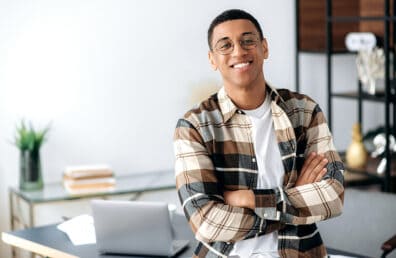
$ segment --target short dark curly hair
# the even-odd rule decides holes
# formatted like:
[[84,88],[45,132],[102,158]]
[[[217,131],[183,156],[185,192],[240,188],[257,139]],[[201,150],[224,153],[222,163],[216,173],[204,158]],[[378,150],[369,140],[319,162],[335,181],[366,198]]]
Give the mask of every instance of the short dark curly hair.
[[258,22],[253,16],[245,11],[238,9],[231,9],[223,12],[216,17],[215,18],[211,23],[208,30],[207,37],[209,48],[211,51],[212,49],[211,43],[212,39],[213,31],[216,26],[222,23],[227,21],[241,19],[245,19],[251,21],[254,25],[259,33],[260,39],[262,40],[264,39],[262,30],[259,23]]

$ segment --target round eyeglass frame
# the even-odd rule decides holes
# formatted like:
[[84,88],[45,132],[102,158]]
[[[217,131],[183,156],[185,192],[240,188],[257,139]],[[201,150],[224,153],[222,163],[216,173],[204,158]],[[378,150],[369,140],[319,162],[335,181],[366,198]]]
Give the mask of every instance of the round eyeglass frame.
[[[232,45],[231,46],[231,47],[225,50],[222,50],[217,47],[216,46],[222,41],[218,41],[215,45],[213,50],[218,53],[222,55],[227,55],[231,54],[234,50],[235,46],[235,43],[231,40],[229,39]],[[245,50],[250,50],[256,48],[260,41],[260,38],[256,36],[254,36],[255,41],[254,42],[252,45],[247,45],[242,42],[247,39],[242,39],[238,40],[239,45]]]

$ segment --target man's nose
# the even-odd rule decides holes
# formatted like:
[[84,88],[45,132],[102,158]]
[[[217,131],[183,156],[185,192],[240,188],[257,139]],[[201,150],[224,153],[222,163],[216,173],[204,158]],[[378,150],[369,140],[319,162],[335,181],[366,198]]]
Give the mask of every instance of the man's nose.
[[232,52],[233,57],[234,56],[238,56],[243,55],[247,53],[247,50],[242,47],[240,43],[241,42],[236,42],[238,43],[234,44],[234,48]]

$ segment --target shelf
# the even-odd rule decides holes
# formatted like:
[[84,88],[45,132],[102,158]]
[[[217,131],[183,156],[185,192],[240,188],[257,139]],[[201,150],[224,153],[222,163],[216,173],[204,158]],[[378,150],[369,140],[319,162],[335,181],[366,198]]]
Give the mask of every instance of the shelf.
[[[390,6],[388,15],[385,15],[384,4],[383,0],[361,0],[335,1],[299,0],[296,6],[296,20],[297,38],[299,50],[308,50],[321,51],[325,53],[327,37],[326,34],[326,27],[328,24],[331,28],[331,34],[330,38],[332,43],[332,48],[338,50],[345,50],[345,36],[350,32],[371,32],[383,39],[385,34],[384,27],[385,22],[392,23],[396,21],[396,17],[393,13],[393,8]],[[331,8],[331,12],[327,12],[327,2]],[[389,45],[392,46],[392,38]],[[390,36],[393,30],[391,27]]]
[[[336,49],[331,51],[330,50],[330,55],[356,55],[359,53],[355,51],[350,51],[346,49]],[[317,50],[306,49],[300,48],[299,50],[298,48],[297,54],[321,54],[325,55],[326,54],[326,50],[321,50],[317,49]],[[389,52],[394,52],[394,48],[391,46],[389,46]]]
[[[324,50],[308,50],[300,49],[299,48],[298,53],[309,54],[326,54],[326,51]],[[356,52],[352,52],[345,49],[341,50],[334,50],[330,53],[332,54],[338,55],[356,55]]]
[[[380,92],[375,95],[367,94],[369,93],[362,92],[361,99],[364,100],[378,102],[385,103],[385,96],[383,92]],[[355,99],[359,99],[359,95],[358,92],[354,92],[352,91],[350,92],[346,92],[332,93],[331,96],[334,97],[344,98]],[[392,94],[389,98],[389,102],[392,103],[396,103],[396,95]]]
[[[346,170],[344,176],[346,186],[359,186],[375,184],[383,185],[385,182],[385,173],[381,174],[375,173],[380,160],[379,158],[368,157],[367,165],[363,168],[359,169],[354,169],[350,168],[346,165]],[[392,166],[391,177],[396,179],[396,157],[392,161]],[[345,153],[340,153],[343,160],[345,164],[346,164],[345,159]]]
[[[363,124],[363,101],[369,101],[377,103],[384,103],[385,111],[378,113],[385,118],[384,125],[387,132],[396,122],[396,80],[395,73],[396,67],[384,75],[384,84],[378,94],[372,95],[364,92],[356,82],[356,88],[344,92],[341,87],[338,92],[334,92],[333,83],[333,57],[341,55],[356,55],[356,52],[347,51],[345,47],[345,37],[351,32],[371,32],[379,38],[384,47],[385,55],[390,59],[385,68],[387,70],[392,67],[392,59],[391,54],[396,52],[394,39],[396,22],[396,18],[393,5],[385,4],[381,1],[367,0],[336,1],[328,0],[324,1],[307,0],[297,1],[296,10],[296,45],[297,49],[296,60],[296,87],[299,91],[300,54],[321,54],[326,57],[326,81],[328,112],[328,123],[331,130],[332,120],[333,98],[342,98],[356,101],[357,107],[357,116],[359,123]],[[346,168],[345,181],[345,186],[365,186],[370,185],[381,186],[382,191],[396,191],[396,156],[389,161],[393,167],[380,175],[375,172],[380,160],[370,158],[366,168],[354,169]],[[385,92],[390,92],[386,97]]]
[[364,186],[379,185],[381,188],[384,182],[382,178],[374,177],[370,177],[366,175],[357,173],[353,173],[348,171],[345,171],[344,176],[344,186],[347,187],[359,187]]
[[327,17],[327,22],[333,23],[331,22],[340,22],[338,23],[346,22],[350,22],[369,21],[396,21],[396,17],[394,16],[388,16],[390,17],[382,16],[335,16],[331,17]]
[[[385,97],[383,93],[379,93],[375,95],[368,94],[366,93],[362,93],[362,97],[361,95],[362,100],[373,101],[378,102],[385,103]],[[359,99],[359,94],[356,92],[345,92],[341,93],[331,93],[332,97],[346,98],[353,99]],[[390,102],[395,102],[396,100],[396,96],[391,96],[389,99]]]

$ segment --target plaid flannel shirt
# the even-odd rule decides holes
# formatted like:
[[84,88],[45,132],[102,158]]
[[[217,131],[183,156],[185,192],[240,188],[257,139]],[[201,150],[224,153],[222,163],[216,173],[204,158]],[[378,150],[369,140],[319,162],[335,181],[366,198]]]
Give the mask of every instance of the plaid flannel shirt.
[[[269,189],[257,189],[257,166],[252,137],[252,125],[248,117],[243,111],[238,109],[226,94],[224,88],[187,113],[178,121],[174,136],[176,188],[185,214],[198,242],[194,253],[194,257],[226,257],[232,249],[235,241],[259,236],[278,230],[278,252],[281,257],[326,257],[326,251],[315,223],[339,215],[343,206],[343,176],[344,166],[336,150],[323,113],[318,105],[310,97],[283,89],[276,90],[267,85],[267,94],[270,94],[272,115],[278,145],[285,170],[283,188]],[[322,181],[295,187],[295,183],[306,157],[311,152],[323,153],[329,161],[326,174]],[[256,210],[231,206],[224,203],[223,190],[251,189],[255,193]]]

